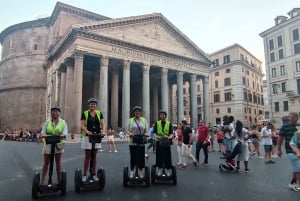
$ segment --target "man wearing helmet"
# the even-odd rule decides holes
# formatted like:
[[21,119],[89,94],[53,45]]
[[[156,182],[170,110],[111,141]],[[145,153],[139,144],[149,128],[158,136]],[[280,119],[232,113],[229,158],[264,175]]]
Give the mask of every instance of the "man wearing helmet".
[[[84,167],[82,181],[85,182],[87,181],[87,171],[90,163],[91,157],[91,153],[92,145],[89,141],[89,139],[87,136],[91,135],[94,133],[101,134],[103,137],[105,134],[105,122],[102,115],[101,111],[96,108],[97,104],[97,100],[94,98],[90,98],[88,101],[88,105],[89,109],[83,112],[81,118],[81,125],[82,137],[81,148],[85,150]],[[96,164],[96,156],[99,148],[101,148],[101,144],[96,142],[95,146],[94,159],[93,164]],[[98,181],[99,179],[96,174],[96,165],[94,165],[93,168],[93,179],[94,181]]]
[[[61,110],[59,106],[56,105],[51,107],[51,118],[45,121],[42,128],[41,133],[41,135],[44,139],[47,135],[59,135],[65,137],[68,135],[68,130],[67,125],[65,121],[59,117],[60,113]],[[49,163],[50,163],[50,159],[51,145],[49,144],[44,143],[43,150],[42,152],[44,156],[44,160],[42,170],[42,177],[41,184],[46,186],[45,179],[48,169]],[[64,141],[62,139],[59,145],[61,146],[56,146],[55,153],[55,158],[57,177],[57,182],[59,185],[60,181],[60,175],[62,168],[61,161],[61,157],[64,150],[62,144],[63,146]]]
[[154,130],[155,136],[157,141],[156,148],[156,164],[158,168],[157,176],[158,175],[159,177],[162,173],[162,168],[166,168],[166,173],[169,177],[171,173],[172,162],[171,164],[171,155],[170,142],[172,141],[173,135],[172,125],[170,121],[166,120],[167,115],[166,111],[161,110],[159,113],[159,120],[155,123]]

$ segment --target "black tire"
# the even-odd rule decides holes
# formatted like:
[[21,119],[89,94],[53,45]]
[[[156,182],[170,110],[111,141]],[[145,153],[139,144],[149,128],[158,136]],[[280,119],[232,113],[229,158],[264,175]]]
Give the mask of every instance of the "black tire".
[[172,166],[172,181],[173,185],[177,185],[177,175],[175,166]]
[[66,194],[67,182],[67,173],[64,171],[62,171],[61,174],[61,179],[60,186],[61,196],[64,196]]
[[155,184],[156,180],[156,167],[157,166],[153,165],[151,167],[151,183],[154,184]]
[[223,171],[222,165],[223,165],[221,162],[219,165],[219,169],[222,173]]
[[124,167],[123,172],[123,185],[124,187],[128,187],[128,167],[126,167],[128,166]]
[[33,176],[32,189],[32,197],[33,199],[37,199],[38,197],[39,188],[40,182],[40,173],[35,173],[34,178]]
[[148,167],[149,166],[145,166],[145,186],[148,187],[150,186],[150,182],[151,180],[150,175],[150,171]]
[[103,190],[105,186],[106,180],[105,176],[105,172],[103,168],[100,168],[99,170],[98,168],[97,175],[99,179],[98,184],[98,188],[100,191],[104,191]]
[[81,188],[82,184],[82,173],[80,169],[78,168],[75,172],[74,181],[75,185],[74,188],[75,186],[75,191],[76,193],[80,193]]

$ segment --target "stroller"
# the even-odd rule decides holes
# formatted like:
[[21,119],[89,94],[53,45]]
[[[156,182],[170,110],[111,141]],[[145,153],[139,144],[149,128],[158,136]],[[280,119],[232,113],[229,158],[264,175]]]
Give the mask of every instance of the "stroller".
[[232,152],[220,157],[221,159],[225,159],[225,161],[219,164],[219,169],[221,172],[226,171],[232,171],[237,170],[235,160],[234,160],[236,156],[242,152],[242,145],[240,141],[238,141],[238,142],[233,149]]

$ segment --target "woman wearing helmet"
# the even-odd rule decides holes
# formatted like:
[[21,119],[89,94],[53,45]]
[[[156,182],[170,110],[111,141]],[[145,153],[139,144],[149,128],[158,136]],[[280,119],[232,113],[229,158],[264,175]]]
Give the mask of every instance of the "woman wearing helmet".
[[[65,121],[59,117],[60,113],[61,110],[59,106],[56,105],[51,107],[51,118],[45,121],[42,128],[41,133],[41,137],[42,135],[43,139],[48,135],[60,135],[66,137],[68,134],[68,130],[67,125]],[[50,159],[51,145],[49,144],[44,143],[43,150],[42,152],[44,156],[44,160],[42,170],[42,177],[41,184],[46,186],[45,179],[48,169],[49,163],[50,163]],[[58,147],[59,146],[56,146],[55,153],[55,158],[57,177],[57,183],[60,184],[61,176],[62,165],[61,164],[61,157],[64,150],[62,146]],[[60,146],[61,145],[65,142],[62,139]]]
[[[81,148],[85,150],[84,167],[83,173],[82,182],[86,182],[87,180],[87,170],[88,170],[91,158],[91,153],[92,145],[89,141],[89,140],[88,136],[93,134],[94,133],[100,134],[103,136],[105,135],[104,132],[106,130],[105,126],[105,122],[102,115],[101,111],[96,108],[97,104],[97,100],[94,98],[90,98],[88,101],[88,107],[89,109],[83,112],[81,117],[81,121],[82,139]],[[96,164],[96,155],[98,151],[99,148],[101,148],[101,144],[96,142],[95,146],[94,159],[93,164]],[[96,174],[96,165],[94,165],[93,168],[93,179],[94,181],[98,181],[99,179]]]
[[[145,118],[141,116],[141,107],[139,106],[135,106],[132,111],[133,117],[129,120],[127,132],[129,136],[130,140],[130,165],[131,170],[129,176],[131,178],[133,177],[134,173],[134,168],[138,166],[138,169],[139,177],[143,178],[144,177],[142,169],[145,165],[143,160],[138,160],[145,157],[145,146],[137,146],[135,145],[140,143],[135,141],[135,135],[140,135],[147,136],[148,124]],[[139,155],[138,156],[140,157],[133,157],[135,156]]]

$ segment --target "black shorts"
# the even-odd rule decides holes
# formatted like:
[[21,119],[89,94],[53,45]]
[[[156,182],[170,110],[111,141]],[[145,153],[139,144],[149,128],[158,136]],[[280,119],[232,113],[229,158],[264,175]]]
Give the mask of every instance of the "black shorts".
[[220,145],[221,144],[223,143],[223,139],[217,139],[217,141]]
[[267,153],[271,153],[272,149],[272,145],[264,145],[264,151]]

